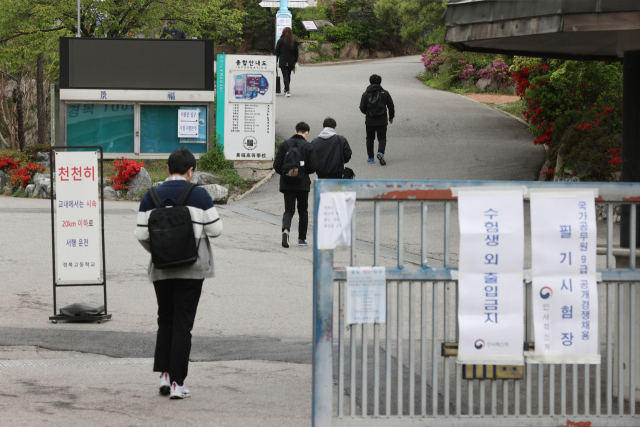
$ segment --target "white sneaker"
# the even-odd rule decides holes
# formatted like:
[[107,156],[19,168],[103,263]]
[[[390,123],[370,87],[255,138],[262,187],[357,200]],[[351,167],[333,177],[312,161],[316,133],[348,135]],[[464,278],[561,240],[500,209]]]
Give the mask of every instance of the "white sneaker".
[[285,97],[291,97],[291,96],[290,92],[286,92]]
[[182,385],[184,386],[178,386],[176,382],[173,382],[171,386],[170,395],[170,399],[182,399],[187,398],[191,396],[190,391],[186,388],[184,384]]
[[289,240],[290,242],[289,236],[289,232],[288,230],[284,230],[282,234],[282,246],[285,248],[289,248]]
[[161,374],[160,379],[160,385],[159,392],[160,394],[165,396],[170,394],[171,383],[169,373],[165,372]]

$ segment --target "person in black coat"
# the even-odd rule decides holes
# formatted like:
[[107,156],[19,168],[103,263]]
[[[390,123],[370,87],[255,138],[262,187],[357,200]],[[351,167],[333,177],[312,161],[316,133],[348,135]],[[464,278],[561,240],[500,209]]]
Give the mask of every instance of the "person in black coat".
[[343,178],[345,167],[344,165],[350,161],[352,155],[352,151],[345,137],[336,133],[335,129],[337,125],[336,121],[328,116],[323,123],[323,129],[319,136],[312,141],[312,143],[316,151],[318,159],[317,175],[319,179],[339,179]]
[[297,41],[295,41],[291,28],[287,27],[283,31],[281,36],[276,45],[275,53],[282,73],[284,86],[285,97],[290,97],[290,85],[291,71],[295,69],[295,66],[298,61],[299,50]]
[[[316,172],[318,160],[314,146],[304,139],[309,135],[310,127],[306,122],[299,122],[296,126],[294,135],[288,140],[281,143],[276,154],[273,166],[276,173],[280,174],[280,192],[284,193],[285,211],[283,215],[282,238],[282,246],[288,249],[291,223],[295,210],[296,202],[299,216],[299,230],[298,245],[307,245],[306,238],[308,223],[308,199],[311,183],[309,175]],[[286,174],[290,171],[284,169],[287,153],[295,147],[299,148],[301,157],[300,164],[296,172],[301,178],[294,183]]]
[[[366,115],[365,123],[366,127],[366,142],[368,157],[367,163],[374,163],[374,141],[377,133],[378,141],[378,148],[377,157],[381,165],[387,165],[384,157],[386,145],[386,136],[388,123],[392,123],[395,115],[395,110],[392,98],[388,91],[384,90],[381,85],[382,78],[375,74],[370,77],[370,84],[362,95],[359,110]],[[388,111],[388,122],[387,119],[387,109]]]

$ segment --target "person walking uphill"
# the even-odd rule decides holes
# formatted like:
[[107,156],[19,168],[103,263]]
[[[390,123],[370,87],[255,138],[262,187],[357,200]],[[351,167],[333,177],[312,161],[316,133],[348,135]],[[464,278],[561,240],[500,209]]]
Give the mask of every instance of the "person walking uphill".
[[331,118],[326,118],[323,123],[323,129],[319,136],[312,141],[312,143],[316,151],[318,159],[318,164],[316,172],[319,179],[340,179],[344,177],[345,165],[351,159],[352,153],[348,142],[344,136],[338,135],[335,130],[337,124],[335,120]]
[[298,61],[299,49],[298,43],[294,38],[292,30],[290,27],[285,27],[281,36],[276,45],[275,52],[278,62],[278,66],[280,67],[283,77],[285,97],[291,97],[290,86],[291,73],[295,68]]
[[205,190],[190,183],[196,164],[193,154],[186,148],[173,151],[168,160],[169,178],[160,186],[151,188],[145,195],[140,204],[135,235],[144,248],[152,254],[147,275],[154,286],[158,305],[158,328],[153,371],[160,372],[160,394],[169,395],[171,399],[185,399],[191,395],[184,382],[187,375],[191,345],[191,334],[204,279],[214,277],[213,253],[208,237],[218,237],[222,232],[222,225],[212,199]]
[[282,246],[288,249],[291,224],[297,203],[299,217],[298,245],[307,245],[306,238],[308,223],[308,199],[311,183],[309,175],[315,172],[317,167],[317,156],[312,144],[306,141],[310,128],[306,122],[299,122],[295,128],[295,134],[288,140],[281,143],[276,154],[273,166],[276,173],[280,174],[280,192],[284,193],[285,211],[283,215],[282,238]]
[[[386,165],[386,161],[384,157],[386,145],[386,136],[388,123],[392,123],[395,116],[395,110],[392,98],[388,91],[384,90],[381,85],[382,79],[379,75],[374,74],[369,78],[370,84],[362,95],[359,110],[366,115],[365,123],[366,127],[366,142],[368,157],[367,163],[375,163],[374,156],[374,141],[377,133],[378,143],[377,157],[381,165]],[[388,111],[388,120],[387,117],[387,109]]]

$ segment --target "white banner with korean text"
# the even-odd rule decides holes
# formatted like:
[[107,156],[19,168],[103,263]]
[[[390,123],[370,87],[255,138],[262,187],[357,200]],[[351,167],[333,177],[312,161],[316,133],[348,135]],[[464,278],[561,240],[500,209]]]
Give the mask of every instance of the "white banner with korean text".
[[80,152],[56,152],[54,161],[56,186],[55,215],[56,243],[56,283],[67,282],[102,283],[101,248],[100,232],[101,228],[98,179],[99,180],[98,151]]
[[523,200],[524,188],[494,190],[462,189],[458,191],[458,209],[460,228],[458,299],[459,344],[457,364],[484,364],[523,365],[524,313],[523,295],[524,233]]
[[531,361],[546,363],[583,363],[600,364],[598,328],[598,298],[596,268],[596,246],[597,240],[595,210],[595,199],[598,190],[554,191],[531,190],[532,276],[532,293],[535,341],[535,351],[531,356]]

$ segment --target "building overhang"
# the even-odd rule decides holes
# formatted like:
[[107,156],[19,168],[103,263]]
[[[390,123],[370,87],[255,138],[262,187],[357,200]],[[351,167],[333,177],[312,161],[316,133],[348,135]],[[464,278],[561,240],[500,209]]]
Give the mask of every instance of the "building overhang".
[[446,32],[445,41],[456,50],[526,56],[584,60],[616,60],[622,58],[625,51],[640,50],[640,1],[618,0],[508,0],[501,1],[488,0],[450,0],[445,17]]

